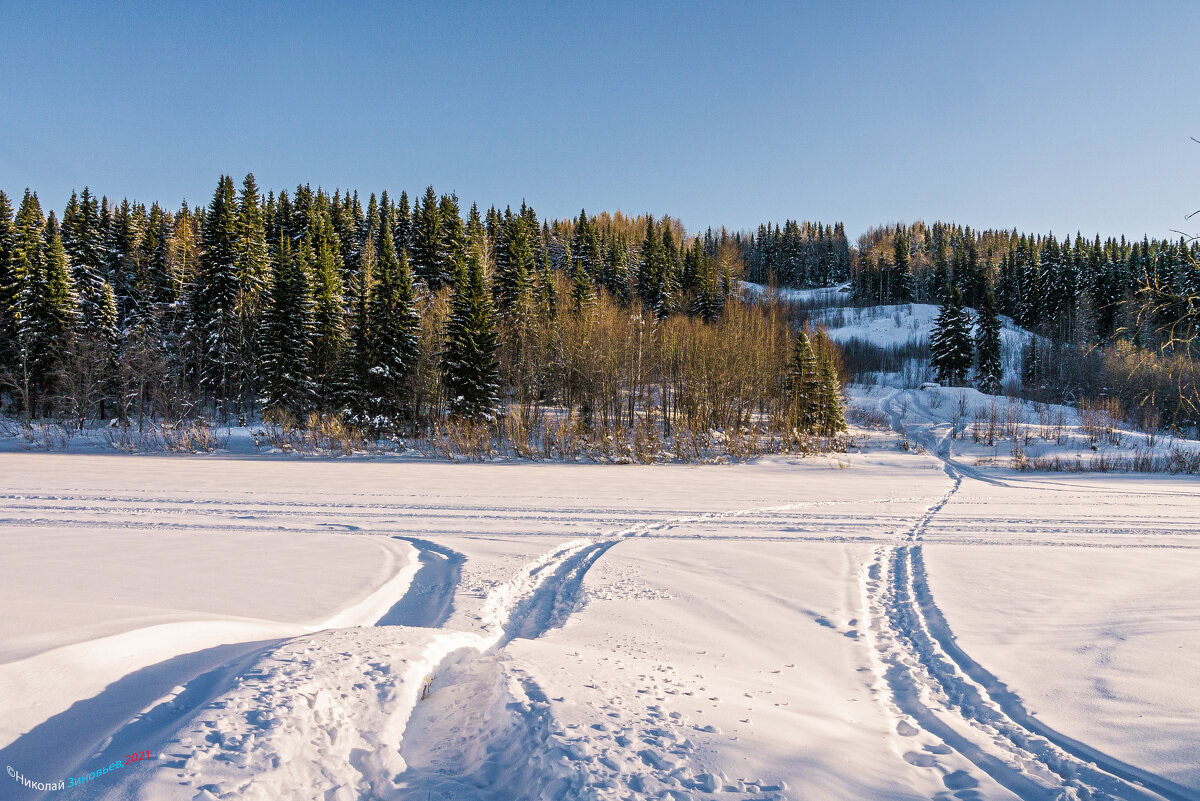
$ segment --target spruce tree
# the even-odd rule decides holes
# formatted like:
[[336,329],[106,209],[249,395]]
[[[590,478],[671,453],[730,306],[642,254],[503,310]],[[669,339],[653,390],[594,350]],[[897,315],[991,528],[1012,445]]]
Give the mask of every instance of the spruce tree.
[[907,233],[902,229],[898,229],[894,239],[894,258],[891,303],[905,304],[913,302],[915,291],[915,280],[912,270],[909,253],[909,243]]
[[998,394],[1003,376],[1003,368],[1001,352],[1001,325],[997,311],[993,291],[987,290],[984,294],[978,317],[975,344],[977,363],[976,384],[980,391],[989,394]]
[[800,330],[797,334],[793,348],[793,352],[785,382],[791,424],[802,433],[811,434],[815,433],[819,420],[819,413],[821,377],[818,361],[808,336],[804,330]]
[[17,363],[17,328],[18,314],[17,303],[20,287],[20,282],[15,272],[15,262],[16,230],[13,219],[13,210],[8,196],[0,190],[0,374],[14,369]]
[[315,390],[310,375],[313,339],[315,330],[315,304],[312,291],[312,253],[310,243],[306,240],[295,250],[285,236],[279,242],[260,336],[262,403],[265,411],[290,414],[300,419],[311,407]]
[[438,199],[432,186],[428,186],[423,199],[415,212],[411,259],[414,272],[417,279],[423,282],[432,290],[438,290],[450,277],[442,273],[442,262],[440,257],[444,239]]
[[367,313],[365,343],[366,359],[364,374],[367,424],[374,432],[394,431],[413,417],[411,380],[419,354],[420,319],[415,310],[415,295],[412,275],[405,253],[396,254],[391,226],[385,226],[378,233],[379,246],[375,279],[371,288]]
[[343,268],[340,242],[328,210],[321,212],[314,227],[313,246],[314,265],[313,288],[315,307],[312,370],[317,387],[319,405],[327,410],[336,403],[335,373],[339,362],[343,357],[347,343],[346,316],[344,301]]
[[822,360],[820,382],[818,393],[816,431],[820,436],[829,438],[847,430],[840,384],[832,358],[827,357]]
[[441,197],[438,207],[438,216],[440,224],[441,238],[438,251],[438,273],[443,284],[450,282],[462,263],[467,246],[467,241],[457,196],[451,193]]
[[251,396],[254,381],[253,371],[258,359],[257,349],[267,287],[271,272],[261,200],[253,173],[246,175],[237,211],[234,270],[236,283],[236,292],[234,314],[236,318],[237,338],[235,362],[238,402]]
[[587,316],[596,304],[596,298],[595,287],[587,271],[584,260],[576,257],[572,259],[571,287],[572,311],[578,316],[582,317]]
[[630,278],[626,240],[623,233],[610,240],[605,251],[604,264],[602,272],[602,283],[615,300],[622,305],[628,305],[630,298]]
[[40,250],[36,258],[29,258],[24,271],[19,300],[18,344],[22,361],[21,370],[29,411],[34,414],[50,412],[54,393],[61,381],[61,368],[68,354],[68,348],[77,323],[77,305],[59,225],[52,211],[42,231]]
[[493,287],[497,308],[501,314],[510,315],[519,305],[520,301],[528,296],[532,281],[532,274],[535,269],[534,256],[525,219],[508,213],[500,225],[501,233],[496,248],[496,269]]
[[457,274],[446,332],[446,343],[442,358],[443,380],[447,394],[449,411],[454,416],[476,420],[490,420],[496,415],[499,405],[499,367],[497,359],[498,341],[490,297],[486,284],[481,254],[474,247],[468,252],[466,264]]
[[950,385],[960,385],[973,362],[972,341],[969,321],[962,304],[962,294],[956,286],[949,286],[946,291],[945,300],[939,309],[930,338],[931,359],[938,381]]
[[236,311],[238,295],[237,261],[238,257],[238,207],[232,178],[225,174],[220,179],[204,220],[201,242],[199,272],[195,286],[195,294],[190,304],[193,317],[190,336],[194,344],[196,358],[195,373],[201,392],[212,400],[219,412],[226,414],[235,389],[234,382],[238,373],[238,321]]
[[643,240],[637,290],[644,303],[653,313],[656,319],[664,319],[670,312],[672,286],[670,280],[670,264],[669,257],[659,237],[653,218],[648,216],[645,236]]
[[702,251],[698,242],[693,250],[696,274],[694,280],[696,287],[696,293],[691,306],[691,312],[705,323],[714,323],[719,319],[723,309],[724,301],[716,275],[712,259]]

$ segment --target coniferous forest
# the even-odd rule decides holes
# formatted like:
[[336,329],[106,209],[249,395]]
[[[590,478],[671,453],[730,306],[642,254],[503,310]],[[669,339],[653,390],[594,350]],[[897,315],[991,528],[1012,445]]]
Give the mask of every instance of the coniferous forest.
[[[942,305],[932,342],[932,367],[940,381],[1061,401],[1113,394],[1148,423],[1195,424],[1190,343],[1200,329],[1198,249],[1187,241],[1088,240],[920,223],[869,230],[852,248],[841,223],[764,224],[753,234],[711,230],[691,237],[674,218],[602,213],[561,220],[540,219],[531,207],[463,210],[454,194],[372,195],[300,187],[264,194],[250,174],[239,185],[222,175],[208,206],[171,209],[98,197],[85,187],[58,215],[27,189],[17,206],[0,192],[0,401],[9,418],[61,420],[81,428],[99,422],[125,430],[189,421],[243,423],[261,418],[289,431],[336,430],[342,437],[425,437],[477,452],[504,440],[515,455],[648,458],[666,448],[676,456],[828,447],[845,428],[839,389],[854,361],[785,305],[740,300],[739,280],[797,288],[849,284],[848,302],[864,305],[928,302]],[[1025,354],[1021,386],[1001,386],[999,314],[1038,334]]]
[[310,189],[263,193],[249,174],[239,186],[223,175],[207,207],[164,208],[98,198],[87,189],[71,197],[60,218],[28,190],[16,209],[0,194],[0,315],[4,346],[0,361],[5,411],[11,416],[87,423],[101,420],[123,430],[183,421],[242,423],[260,418],[289,430],[336,430],[339,437],[435,437],[457,451],[486,450],[498,434],[520,456],[580,455],[651,460],[669,442],[675,456],[813,448],[844,430],[834,347],[820,336],[805,351],[812,358],[796,365],[794,333],[780,309],[736,300],[732,284],[743,275],[741,242],[726,235],[689,239],[674,219],[601,214],[560,221],[540,220],[531,207],[463,211],[455,195],[371,195],[364,206],[357,194]]

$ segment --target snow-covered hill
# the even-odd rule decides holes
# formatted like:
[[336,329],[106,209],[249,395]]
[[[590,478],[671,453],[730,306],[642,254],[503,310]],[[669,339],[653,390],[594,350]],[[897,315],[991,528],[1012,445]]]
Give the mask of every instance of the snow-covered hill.
[[[843,344],[855,339],[884,349],[927,344],[938,312],[938,306],[919,303],[862,307],[848,306],[847,287],[843,285],[804,290],[784,289],[774,290],[775,296],[784,301],[799,303],[808,308],[811,322],[826,331],[832,340]],[[1001,316],[1001,343],[1005,382],[1017,380],[1020,374],[1023,353],[1034,334],[1020,327],[1009,317]],[[762,299],[773,291],[760,284],[742,282],[741,287],[746,297]],[[880,382],[890,386],[914,385],[913,380],[905,381],[905,374],[879,375]],[[914,374],[929,377],[926,371],[906,371],[910,380]],[[974,318],[978,312],[968,307],[967,312]]]

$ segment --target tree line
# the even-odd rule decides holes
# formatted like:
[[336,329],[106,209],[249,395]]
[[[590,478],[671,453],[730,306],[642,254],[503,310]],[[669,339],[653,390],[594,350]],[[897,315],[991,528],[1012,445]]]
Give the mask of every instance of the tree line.
[[[932,365],[939,381],[961,384],[974,367],[975,384],[985,391],[998,392],[1001,379],[998,315],[1005,315],[1034,334],[1022,355],[1021,386],[1012,389],[1039,399],[1074,402],[1089,397],[1115,397],[1141,421],[1152,426],[1165,419],[1175,426],[1196,424],[1200,417],[1195,348],[1200,327],[1200,244],[1185,237],[1175,240],[1087,239],[1080,235],[1060,242],[1053,234],[1037,235],[998,230],[974,231],[968,227],[936,222],[872,229],[860,239],[850,285],[853,301],[865,305],[923,302],[939,304],[939,314],[930,342]],[[974,307],[974,317],[963,307]]]
[[72,196],[60,218],[27,189],[17,208],[0,192],[0,393],[7,412],[35,416],[128,421],[334,416],[373,434],[409,434],[449,420],[495,423],[517,415],[526,428],[566,417],[580,428],[628,432],[651,425],[660,435],[759,425],[808,437],[841,431],[835,348],[822,337],[808,346],[817,362],[803,366],[804,380],[789,379],[797,341],[780,311],[737,301],[734,284],[744,273],[744,243],[725,234],[690,238],[672,218],[610,214],[541,221],[531,207],[462,211],[456,196],[427,189],[421,197],[370,195],[364,208],[357,193],[297,187],[294,191],[264,194],[249,174],[237,188],[231,176],[221,176],[209,205],[171,211],[126,200],[116,204],[85,190]]

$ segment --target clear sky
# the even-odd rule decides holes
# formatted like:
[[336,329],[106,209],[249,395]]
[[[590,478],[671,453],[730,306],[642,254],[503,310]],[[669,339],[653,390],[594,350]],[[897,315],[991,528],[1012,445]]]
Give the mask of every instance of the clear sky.
[[542,216],[574,216],[580,208],[671,213],[693,231],[712,224],[748,229],[767,219],[842,219],[853,236],[873,224],[921,218],[1026,230],[1164,236],[1172,229],[1200,230],[1200,218],[1183,220],[1200,202],[1200,113],[1197,109],[1199,2],[1031,2],[615,3],[229,3],[73,3],[0,1],[0,187],[17,198],[27,185],[59,210],[74,187],[144,201],[208,203],[220,173],[255,173],[263,187],[317,186],[419,192],[428,184],[485,207],[528,200]]

